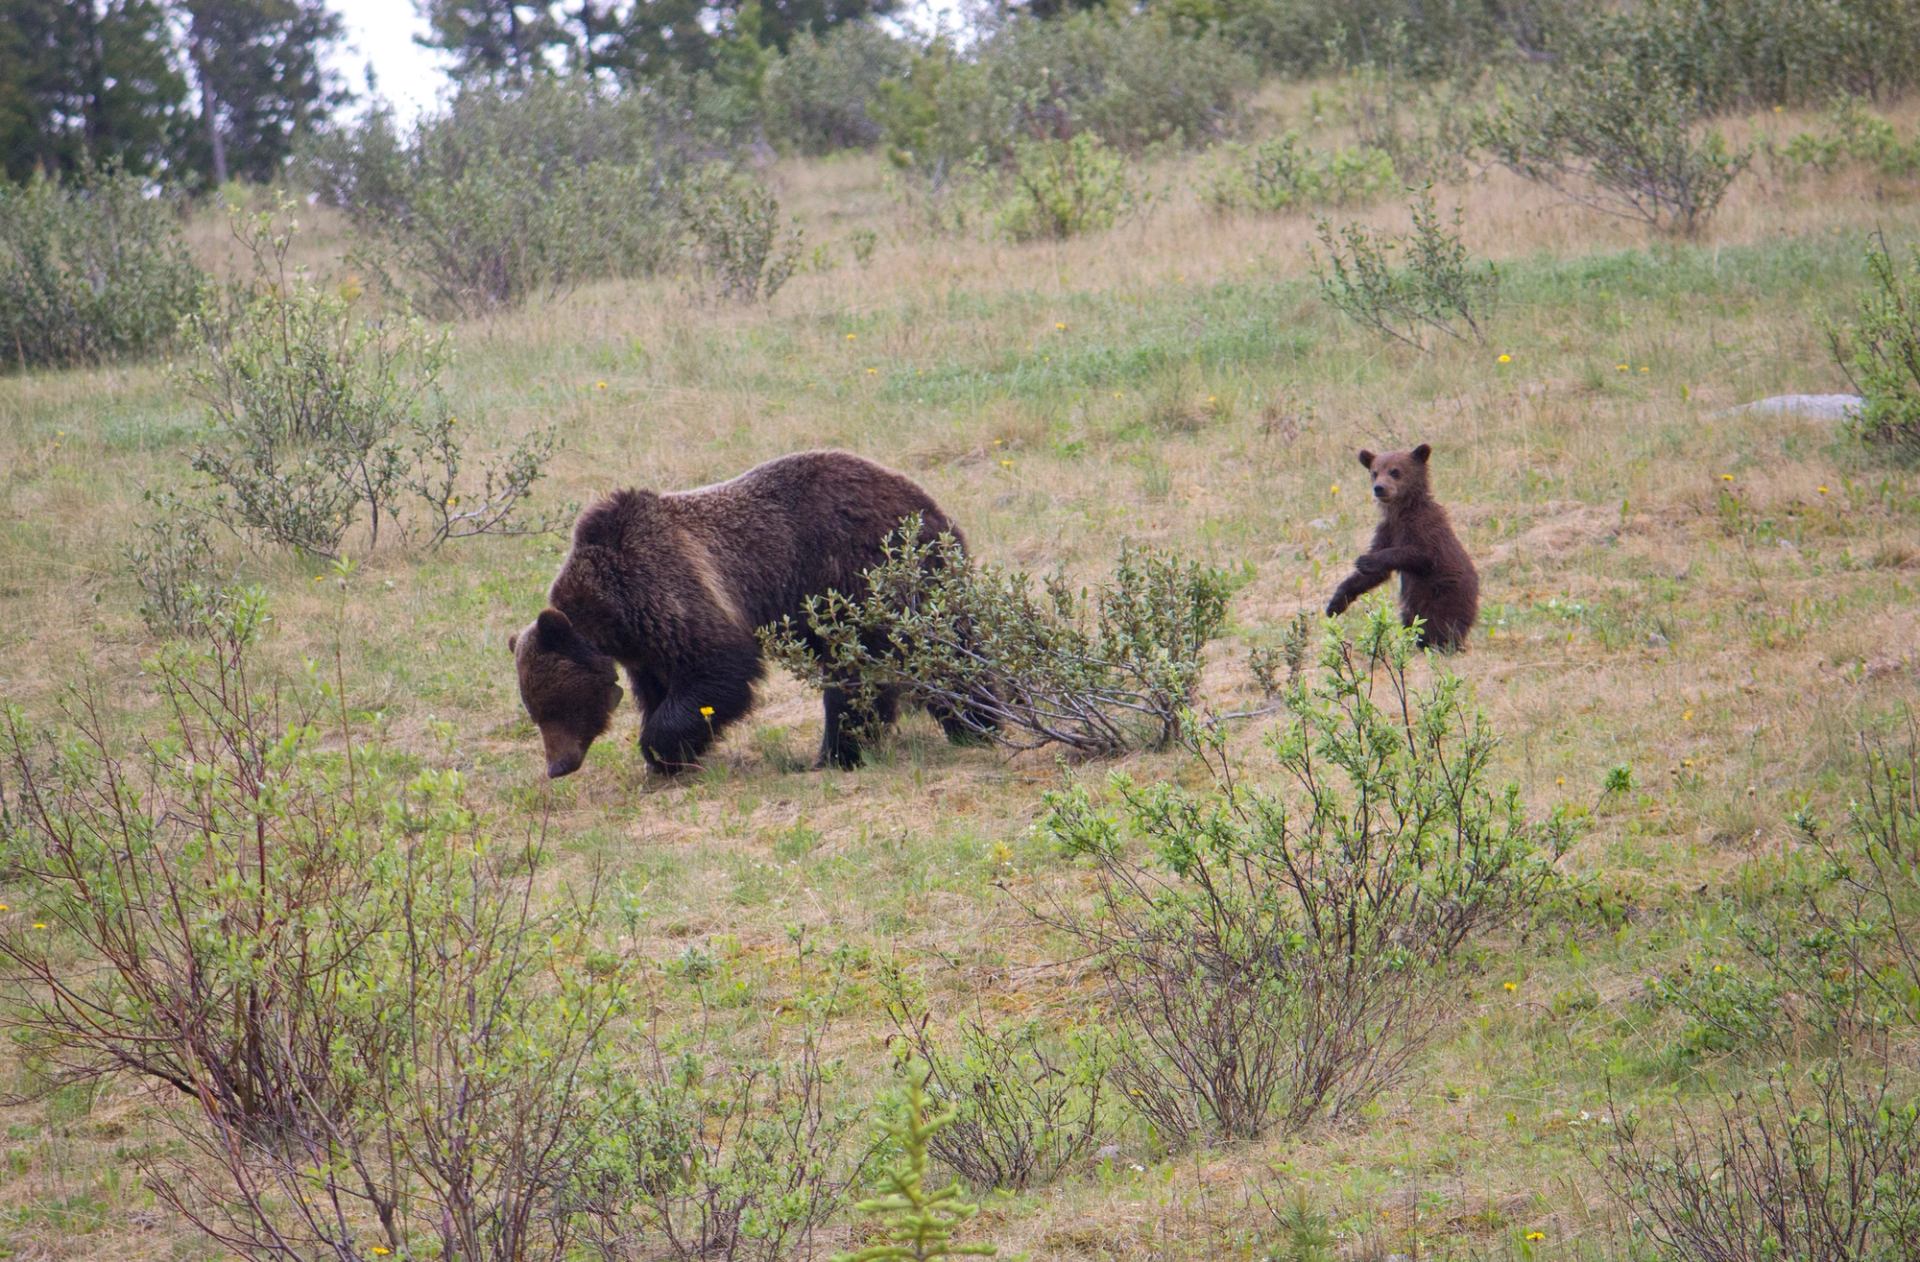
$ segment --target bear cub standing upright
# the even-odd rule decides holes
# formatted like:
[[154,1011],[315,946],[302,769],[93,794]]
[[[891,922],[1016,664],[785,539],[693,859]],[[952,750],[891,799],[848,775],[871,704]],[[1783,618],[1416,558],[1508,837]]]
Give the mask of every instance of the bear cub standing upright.
[[1428,481],[1429,444],[1423,443],[1411,450],[1378,455],[1363,449],[1358,454],[1359,462],[1370,471],[1373,495],[1381,506],[1382,518],[1367,552],[1356,560],[1353,572],[1339,584],[1325,611],[1335,617],[1397,570],[1401,576],[1400,606],[1403,623],[1410,626],[1416,617],[1424,621],[1420,644],[1448,651],[1461,647],[1478,615],[1478,576],[1468,554],[1454,532],[1444,509],[1432,497]]

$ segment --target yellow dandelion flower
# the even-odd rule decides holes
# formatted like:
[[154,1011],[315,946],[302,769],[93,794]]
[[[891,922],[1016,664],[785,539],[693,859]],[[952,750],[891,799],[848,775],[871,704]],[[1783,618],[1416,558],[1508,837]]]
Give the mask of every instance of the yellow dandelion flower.
[[1731,482],[1735,480],[1733,475],[1730,473],[1723,473],[1720,475],[1720,479],[1724,482]]
[[1054,327],[1058,331],[1066,331],[1067,325],[1063,322],[1056,322]]
[[1650,366],[1642,365],[1638,371],[1642,374],[1646,374],[1650,373]]
[[993,848],[993,858],[996,863],[1003,866],[1011,864],[1014,855],[1005,841],[997,841]]
[[1565,776],[1560,776],[1556,778],[1556,785],[1560,786],[1564,786],[1565,782]]
[[1213,395],[1209,395],[1207,398],[1207,403],[1211,405],[1217,402],[1217,396]]
[[1629,364],[1624,362],[1616,364],[1616,370],[1619,371],[1624,372],[1629,370]]
[[373,1246],[370,1251],[375,1256],[390,1256],[391,1250],[382,1246]]
[[312,582],[319,583],[325,582],[326,574],[316,574],[313,578]]
[[1510,354],[1503,353],[1498,357],[1497,362],[1501,364],[1507,364],[1511,362],[1512,358]]
[[1013,468],[1015,462],[1011,459],[1003,459],[999,462],[1001,467],[1009,469]]
[[1683,710],[1682,721],[1689,721],[1693,718],[1694,712],[1691,708]]
[[1690,768],[1694,766],[1694,760],[1690,758],[1682,759],[1682,766],[1686,768]]
[[1517,991],[1517,983],[1512,981],[1508,981],[1503,984],[1504,990],[1510,993]]
[[856,340],[856,334],[850,332],[845,335],[845,340],[852,342]]
[[603,379],[601,380],[596,380],[594,388],[597,390],[603,391],[608,388],[608,383]]
[[48,927],[46,922],[40,921],[33,922],[33,928],[37,930],[44,930]]
[[1329,489],[1329,494],[1337,495],[1341,488],[1339,483],[1333,483]]
[[1716,974],[1722,973],[1724,970],[1724,966],[1717,964],[1713,966],[1712,972]]
[[5,912],[11,909],[6,903],[0,903],[0,912]]
[[866,370],[867,375],[877,375],[878,371],[877,367],[868,367]]
[[1123,392],[1117,391],[1113,393],[1115,399],[1120,399],[1124,398]]
[[715,711],[714,707],[710,706],[700,706],[699,712],[703,717],[710,718],[714,715]]
[[1526,1232],[1524,1239],[1529,1242],[1540,1242],[1546,1239],[1545,1233],[1537,1230]]
[[1825,495],[1829,494],[1829,488],[1824,484],[1817,487],[1817,493],[1821,495]]

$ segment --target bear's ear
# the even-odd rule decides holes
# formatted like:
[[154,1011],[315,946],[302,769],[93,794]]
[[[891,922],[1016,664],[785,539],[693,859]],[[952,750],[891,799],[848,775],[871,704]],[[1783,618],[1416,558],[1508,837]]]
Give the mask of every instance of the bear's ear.
[[1429,444],[1423,443],[1412,449],[1411,456],[1415,462],[1421,464],[1427,463],[1431,453],[1431,448]]
[[1358,458],[1360,465],[1371,470],[1375,457],[1374,453],[1366,449],[1361,449],[1358,453]]
[[558,651],[567,644],[573,633],[572,625],[566,615],[555,609],[549,608],[542,611],[536,621],[535,628],[538,638],[536,642],[541,648]]
[[519,635],[517,631],[509,632],[507,639],[507,646],[510,653],[516,652]]

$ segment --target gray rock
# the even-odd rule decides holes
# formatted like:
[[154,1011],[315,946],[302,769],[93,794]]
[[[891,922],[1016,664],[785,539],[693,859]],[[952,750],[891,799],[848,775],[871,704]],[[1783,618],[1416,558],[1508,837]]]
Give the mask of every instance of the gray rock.
[[1725,416],[1748,414],[1800,416],[1809,419],[1827,421],[1846,420],[1857,414],[1865,402],[1860,396],[1849,394],[1790,394],[1766,398],[1724,410],[1716,415]]
[[1320,518],[1312,519],[1308,524],[1309,528],[1314,530],[1321,531],[1331,530],[1335,523],[1331,518]]

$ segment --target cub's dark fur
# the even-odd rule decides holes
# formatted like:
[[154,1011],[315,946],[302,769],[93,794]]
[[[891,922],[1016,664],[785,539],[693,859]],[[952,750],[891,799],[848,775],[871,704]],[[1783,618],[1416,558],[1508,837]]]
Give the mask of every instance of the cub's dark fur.
[[[650,766],[666,772],[693,766],[717,735],[748,712],[764,667],[754,629],[789,615],[800,621],[805,599],[833,589],[855,597],[865,593],[863,571],[883,561],[883,541],[909,516],[920,514],[925,539],[961,532],[923,489],[901,474],[847,452],[822,450],[779,457],[720,484],[682,492],[618,491],[587,508],[576,522],[572,547],[549,591],[549,605],[529,627],[511,638],[523,700],[542,735],[550,776],[564,776],[579,768],[591,743],[605,731],[622,696],[615,667],[623,668],[644,716],[639,745]],[[847,696],[831,687],[825,694],[821,760],[850,767],[860,755],[844,724]],[[891,718],[892,700],[884,697],[882,719]]]
[[1356,560],[1353,573],[1341,582],[1327,605],[1327,614],[1336,616],[1396,571],[1401,575],[1400,605],[1403,622],[1410,626],[1416,617],[1424,619],[1421,644],[1444,650],[1461,648],[1477,618],[1479,585],[1476,570],[1451,526],[1444,508],[1432,498],[1427,475],[1431,447],[1424,443],[1410,450],[1378,455],[1364,449],[1357,454],[1361,464],[1371,472],[1373,494],[1383,514],[1367,552]]

